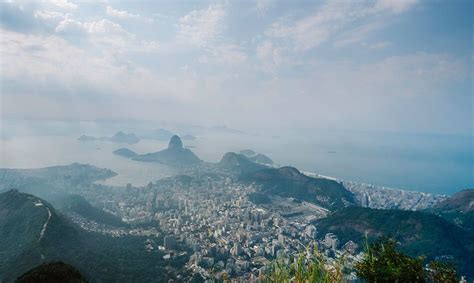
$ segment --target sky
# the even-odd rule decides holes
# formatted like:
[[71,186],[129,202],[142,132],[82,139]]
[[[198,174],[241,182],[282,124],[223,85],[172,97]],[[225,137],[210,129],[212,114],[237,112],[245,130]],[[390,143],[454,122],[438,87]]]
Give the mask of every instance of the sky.
[[39,2],[5,1],[0,2],[0,119],[69,120],[162,120],[205,125],[223,125],[244,130],[284,132],[296,128],[309,130],[320,129],[406,133],[421,133],[470,136],[473,131],[473,50],[472,1],[405,0],[337,1],[277,1],[271,0],[239,1],[91,1],[48,0]]

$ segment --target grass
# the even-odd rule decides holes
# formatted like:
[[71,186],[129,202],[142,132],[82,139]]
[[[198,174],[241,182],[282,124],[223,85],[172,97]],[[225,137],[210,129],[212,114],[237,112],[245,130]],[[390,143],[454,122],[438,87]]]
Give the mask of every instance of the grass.
[[[261,277],[261,281],[265,283],[281,283],[285,282],[304,283],[312,282],[317,283],[342,282],[343,278],[342,265],[343,267],[343,258],[333,263],[327,261],[321,253],[316,249],[311,250],[309,249],[304,252],[297,255],[296,257],[279,259],[273,262],[266,272]],[[292,258],[293,262],[289,263]]]

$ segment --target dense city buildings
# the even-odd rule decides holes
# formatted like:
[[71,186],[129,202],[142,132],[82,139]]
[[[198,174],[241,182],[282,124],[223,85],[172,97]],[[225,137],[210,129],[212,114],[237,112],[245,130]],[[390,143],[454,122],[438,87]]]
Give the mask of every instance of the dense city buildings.
[[[187,253],[189,260],[185,268],[205,279],[226,277],[249,280],[258,277],[272,261],[282,258],[288,258],[317,249],[325,254],[330,261],[343,256],[349,266],[357,257],[355,244],[351,242],[341,244],[334,234],[320,235],[313,223],[315,219],[326,216],[327,210],[311,203],[297,203],[291,198],[274,197],[273,206],[257,205],[249,200],[249,196],[257,190],[256,186],[235,181],[229,176],[216,174],[210,175],[197,175],[193,177],[183,175],[149,184],[144,187],[135,187],[130,184],[124,188],[96,187],[84,191],[90,200],[107,211],[121,218],[123,222],[130,225],[126,228],[119,228],[98,224],[76,215],[73,219],[85,229],[115,236],[128,235],[147,236],[151,239],[143,245],[151,252],[156,249],[166,251],[165,259],[170,259],[178,255]],[[163,236],[163,242],[157,242],[152,239]]]
[[[414,204],[406,207],[405,213],[438,202],[445,197],[409,192],[344,183],[355,196],[357,201],[331,211],[332,203],[325,201],[331,199],[329,192],[344,188],[341,181],[318,177],[312,178],[302,175],[295,168],[265,169],[259,176],[277,178],[278,182],[264,188],[265,181],[243,181],[242,174],[211,164],[204,164],[198,167],[186,168],[178,175],[149,183],[144,186],[136,186],[130,183],[124,186],[108,186],[94,182],[94,176],[110,176],[112,172],[89,168],[90,179],[78,182],[69,167],[52,169],[47,181],[52,191],[65,192],[75,195],[75,201],[82,200],[88,211],[94,210],[95,215],[84,214],[84,210],[65,209],[64,213],[84,230],[117,238],[140,238],[142,251],[153,254],[168,263],[181,262],[180,268],[186,271],[187,276],[196,276],[205,280],[215,278],[232,278],[244,281],[255,280],[267,271],[271,264],[278,261],[290,262],[302,255],[310,257],[316,252],[323,256],[327,266],[343,265],[346,279],[355,279],[354,264],[362,258],[364,247],[360,237],[353,233],[345,234],[327,227],[323,222],[329,219],[334,227],[350,223],[348,228],[359,227],[372,218],[375,222],[379,213],[389,213],[393,220],[403,220],[402,209],[395,215],[396,210],[372,210],[363,206],[383,207],[389,203],[382,201],[387,198],[391,203]],[[325,188],[318,195],[326,198],[320,203],[305,194],[315,188],[304,184]],[[424,214],[411,214],[413,222],[425,218]],[[277,188],[281,184],[286,184],[285,191],[267,190]],[[85,169],[78,165],[73,165],[82,176]],[[433,255],[454,258],[449,254],[437,254]],[[65,171],[66,175],[62,177],[56,171]],[[369,225],[364,231],[377,228]],[[361,214],[364,222],[357,222]],[[368,220],[364,213],[371,214]],[[384,193],[390,196],[384,199]]]

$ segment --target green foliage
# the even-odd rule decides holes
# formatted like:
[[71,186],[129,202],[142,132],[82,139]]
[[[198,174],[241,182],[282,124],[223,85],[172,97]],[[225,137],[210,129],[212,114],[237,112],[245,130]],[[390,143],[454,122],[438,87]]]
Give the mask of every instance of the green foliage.
[[381,239],[371,244],[367,250],[362,261],[356,264],[356,272],[358,277],[367,281],[368,282],[425,282],[425,275],[423,265],[423,258],[412,258],[400,252],[395,249],[396,242],[391,239]]
[[434,213],[447,220],[461,227],[469,233],[474,233],[474,206],[471,205],[474,199],[474,189],[467,189],[462,191],[461,191],[441,202],[437,204],[432,208],[427,210],[429,212]]
[[[46,261],[61,261],[75,266],[85,278],[92,281],[113,282],[162,282],[175,277],[179,274],[185,276],[187,272],[182,268],[189,258],[185,255],[167,261],[163,259],[164,253],[156,250],[149,252],[145,250],[145,242],[150,239],[157,243],[161,243],[164,237],[142,237],[134,236],[112,237],[84,231],[60,214],[49,204],[43,200],[41,206],[34,205],[40,200],[36,197],[15,191],[10,191],[0,195],[0,281],[10,282],[21,274]],[[47,207],[51,212],[51,216],[43,237],[40,241],[40,232],[48,219]]]
[[267,195],[259,193],[252,193],[248,195],[249,200],[254,203],[258,205],[259,204],[267,204],[271,203],[271,200]]
[[245,155],[232,152],[228,152],[222,157],[221,161],[217,164],[219,168],[223,169],[231,173],[239,175],[243,174],[247,174],[261,170],[267,168],[267,167],[256,163],[247,158]]
[[458,276],[456,270],[455,266],[451,263],[450,262],[438,261],[432,261],[428,266],[428,279],[434,282],[445,283],[454,283],[458,282],[457,279]]
[[369,282],[426,282],[449,283],[453,283],[457,282],[457,274],[455,266],[450,262],[434,261],[430,262],[427,269],[423,268],[424,257],[413,258],[396,250],[396,243],[393,239],[385,238],[380,238],[375,242],[367,246],[366,252],[362,261],[356,264],[356,272],[358,277]]
[[[361,261],[355,264],[355,270],[358,278],[366,282],[380,282],[392,283],[414,282],[452,283],[457,282],[457,273],[453,264],[447,262],[435,261],[430,262],[427,269],[424,266],[424,257],[413,258],[401,252],[396,249],[396,242],[392,239],[383,237],[369,245],[366,240],[366,250]],[[295,257],[283,258],[274,261],[260,278],[262,283],[282,283],[286,282],[303,283],[324,283],[345,282],[344,274],[351,272],[344,269],[344,258],[340,258],[334,262],[330,262],[317,250],[313,250],[311,253],[309,249]]]
[[320,234],[332,233],[336,234],[341,242],[353,241],[363,248],[366,234],[370,243],[382,236],[391,237],[399,244],[400,251],[412,257],[423,256],[429,261],[445,255],[453,257],[453,262],[461,273],[470,277],[474,275],[473,265],[474,259],[474,236],[471,232],[464,230],[440,217],[428,213],[413,211],[383,210],[355,207],[348,207],[316,222]]
[[76,213],[86,218],[94,221],[98,223],[103,224],[119,227],[127,225],[122,222],[120,218],[116,216],[106,212],[99,208],[92,206],[86,199],[79,195],[65,195],[54,201],[53,203],[56,208],[65,213],[72,212]]
[[69,265],[62,262],[49,262],[36,267],[27,272],[16,279],[15,283],[58,283],[62,282],[75,283],[86,283],[86,280],[75,267]]
[[[457,282],[457,274],[454,264],[440,261],[433,261],[429,263],[428,268],[423,268],[424,257],[419,257],[413,258],[397,250],[395,240],[383,237],[370,244],[366,241],[366,251],[361,261],[355,265],[355,270],[358,278],[367,282],[391,283],[414,282],[452,283]],[[311,253],[309,252],[303,253],[294,258],[281,258],[273,262],[262,276],[261,281],[265,283],[281,283],[285,282],[306,283],[313,282],[317,283],[344,282],[344,274],[343,270],[344,262],[344,258],[340,259],[334,263],[329,263],[320,252],[316,250]]]
[[295,258],[293,258],[293,263],[288,263],[290,262],[288,258],[284,258],[274,261],[262,277],[262,282],[267,283],[278,283],[289,282],[302,283],[311,282],[318,283],[341,282],[343,278],[342,268],[342,264],[340,261],[333,264],[328,263],[321,253],[315,249],[312,254],[311,252],[302,253]]

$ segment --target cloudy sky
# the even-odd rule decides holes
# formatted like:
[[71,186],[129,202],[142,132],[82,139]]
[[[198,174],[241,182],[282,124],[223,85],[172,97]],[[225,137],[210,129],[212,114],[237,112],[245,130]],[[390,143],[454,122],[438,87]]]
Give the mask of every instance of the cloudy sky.
[[162,120],[207,125],[227,125],[235,128],[256,130],[271,129],[280,131],[296,127],[309,129],[332,128],[347,130],[451,134],[469,135],[472,131],[473,90],[472,1],[404,0],[338,1],[277,1],[269,0],[247,1],[85,1],[52,0],[40,2],[4,1],[0,4],[1,119],[51,119],[86,120],[105,119]]

